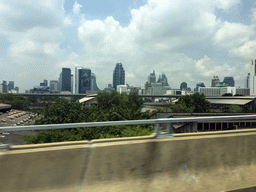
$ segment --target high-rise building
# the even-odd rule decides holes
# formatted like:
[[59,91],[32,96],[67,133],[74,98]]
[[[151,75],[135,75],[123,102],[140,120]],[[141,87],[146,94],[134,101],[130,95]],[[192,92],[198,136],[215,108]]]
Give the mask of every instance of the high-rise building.
[[59,84],[58,80],[51,80],[50,83],[50,92],[53,93],[58,93],[59,92],[58,89],[58,84]]
[[158,82],[163,82],[163,86],[170,86],[168,84],[168,80],[165,74],[163,72],[161,76],[159,76]]
[[73,89],[74,77],[72,73],[71,75],[71,91],[72,95],[74,90]]
[[145,89],[147,93],[148,88],[152,86],[151,85],[152,83],[156,83],[156,79],[155,72],[153,69],[153,73],[150,73],[149,77],[148,75],[148,79],[147,82],[145,84]]
[[125,70],[123,68],[122,63],[117,63],[115,68],[113,72],[113,89],[114,87],[116,91],[117,89],[117,85],[125,85]]
[[198,83],[197,82],[196,87],[194,90],[194,91],[199,92],[199,87],[205,87],[204,83],[200,82],[202,83]]
[[91,90],[95,90],[99,91],[100,90],[97,85],[96,80],[96,75],[93,73],[91,73]]
[[14,81],[9,81],[8,88],[7,87],[8,91],[14,90]]
[[48,82],[49,81],[45,80],[43,82],[45,87],[46,86],[47,87],[48,86]]
[[60,92],[71,92],[71,69],[69,68],[62,68],[62,72],[60,74]]
[[7,93],[8,92],[8,88],[7,83],[6,81],[3,81],[2,88],[2,93]]
[[249,72],[246,78],[245,84],[245,88],[250,88],[250,74]]
[[256,95],[256,60],[252,60],[250,74],[250,95]]
[[181,90],[185,89],[186,91],[187,87],[187,83],[186,82],[182,82],[180,85],[180,90]]
[[229,83],[227,84],[231,87],[234,87],[235,86],[235,82],[233,77],[224,77],[223,83],[224,82],[225,83]]
[[87,90],[91,90],[91,71],[90,69],[86,69],[82,68],[84,69],[78,69],[78,93],[86,93]]
[[213,76],[211,87],[216,87],[218,82],[220,82],[219,78],[217,77],[219,76]]

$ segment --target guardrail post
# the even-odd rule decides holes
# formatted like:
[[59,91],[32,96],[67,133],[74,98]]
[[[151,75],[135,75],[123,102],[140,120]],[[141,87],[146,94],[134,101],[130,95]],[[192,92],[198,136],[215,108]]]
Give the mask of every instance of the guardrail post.
[[172,135],[173,131],[173,125],[170,123],[168,123],[167,126],[166,133],[170,135]]
[[154,136],[155,134],[156,138],[159,134],[160,124],[159,123],[155,124]]

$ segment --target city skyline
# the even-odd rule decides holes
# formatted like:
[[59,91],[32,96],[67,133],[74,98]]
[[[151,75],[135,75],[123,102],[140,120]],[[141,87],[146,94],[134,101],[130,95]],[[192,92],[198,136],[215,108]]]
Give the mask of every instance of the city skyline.
[[[1,67],[0,76],[2,80],[13,80],[22,93],[43,79],[53,80],[58,78],[61,68],[69,68],[73,69],[77,66],[85,66],[93,70],[98,78],[97,82],[101,91],[112,80],[107,76],[112,73],[114,63],[121,61],[125,66],[127,83],[143,87],[145,80],[152,69],[162,72],[155,75],[158,77],[163,72],[168,77],[169,85],[173,88],[178,88],[181,82],[186,81],[189,87],[194,87],[199,82],[204,82],[207,87],[211,85],[210,78],[215,75],[222,77],[234,76],[237,87],[243,87],[246,76],[250,69],[250,61],[256,57],[256,34],[255,30],[256,16],[256,6],[252,1],[240,0],[204,1],[197,0],[189,2],[182,0],[167,1],[147,0],[141,0],[134,2],[121,0],[121,1],[94,2],[80,1],[61,1],[19,2],[12,0],[1,3],[2,10],[9,10],[0,12],[0,18],[5,22],[0,27],[1,46],[0,51],[1,58],[0,63]],[[38,16],[33,17],[30,12]]]

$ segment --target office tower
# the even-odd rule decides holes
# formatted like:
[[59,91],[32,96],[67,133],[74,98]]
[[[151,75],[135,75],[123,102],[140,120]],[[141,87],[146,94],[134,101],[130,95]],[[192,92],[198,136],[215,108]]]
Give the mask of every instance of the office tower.
[[14,89],[14,81],[9,81],[8,87],[8,91],[10,91]]
[[15,87],[16,94],[17,93],[19,93],[19,87]]
[[108,84],[108,87],[111,88],[112,86],[112,84]]
[[153,69],[153,73],[149,73],[151,74],[149,75],[146,83],[145,82],[145,87],[146,93],[147,91],[149,88],[149,87],[153,86],[150,84],[155,83],[156,83],[156,79],[155,72]]
[[182,82],[180,85],[180,90],[187,89],[187,83],[186,82]]
[[250,88],[250,74],[249,72],[246,78],[245,84],[245,88]]
[[223,82],[226,83],[228,83],[228,86],[233,87],[235,86],[235,82],[233,78],[234,77],[224,77],[224,78]]
[[79,94],[84,93],[86,93],[87,90],[91,90],[91,71],[90,69],[82,68],[83,69],[78,69],[77,73],[78,77],[77,87],[78,91]]
[[117,63],[115,68],[113,72],[113,89],[114,87],[116,91],[117,89],[117,85],[125,85],[125,71],[122,66],[122,63]]
[[193,90],[197,92],[199,91],[199,87],[205,87],[204,83],[200,82],[202,83],[198,83],[196,84],[196,88]]
[[159,76],[158,82],[163,82],[163,86],[170,86],[168,84],[168,80],[165,74],[163,72],[161,76]]
[[74,90],[73,89],[74,78],[72,73],[71,75],[71,91],[72,95]]
[[53,93],[58,93],[59,92],[58,89],[58,84],[59,84],[58,80],[51,80],[50,83],[50,92]]
[[219,76],[213,76],[211,87],[216,87],[218,82],[220,82],[219,78],[217,77]]
[[69,68],[62,68],[62,72],[60,74],[60,92],[71,92],[71,69]]
[[96,91],[100,90],[97,86],[96,79],[96,75],[93,73],[91,73],[91,90],[98,90]]
[[43,81],[44,85],[44,86],[48,86],[48,81],[46,80]]
[[256,95],[256,60],[252,60],[250,74],[250,95]]
[[2,93],[7,93],[8,92],[8,88],[7,83],[6,81],[3,81],[2,88]]

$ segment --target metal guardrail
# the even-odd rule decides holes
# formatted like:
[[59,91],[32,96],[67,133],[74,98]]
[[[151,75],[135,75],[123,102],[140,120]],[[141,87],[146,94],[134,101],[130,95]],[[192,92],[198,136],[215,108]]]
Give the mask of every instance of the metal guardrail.
[[[119,121],[97,122],[80,123],[58,124],[39,125],[21,126],[16,126],[0,127],[0,133],[3,132],[25,131],[32,130],[39,130],[60,129],[76,128],[91,127],[114,126],[121,125],[129,125],[150,124],[155,124],[155,129],[153,135],[154,136],[156,137],[162,135],[171,136],[173,132],[173,128],[172,123],[185,122],[192,122],[209,121],[209,122],[213,121],[234,120],[234,119],[238,120],[255,119],[256,121],[256,115],[240,115],[236,116],[224,116],[206,117],[202,117],[180,118],[163,118],[159,119],[141,120],[135,120]],[[166,132],[161,132],[160,128],[160,124],[167,124],[167,127]],[[0,149],[9,147],[9,145],[3,144],[5,145],[0,145]]]

